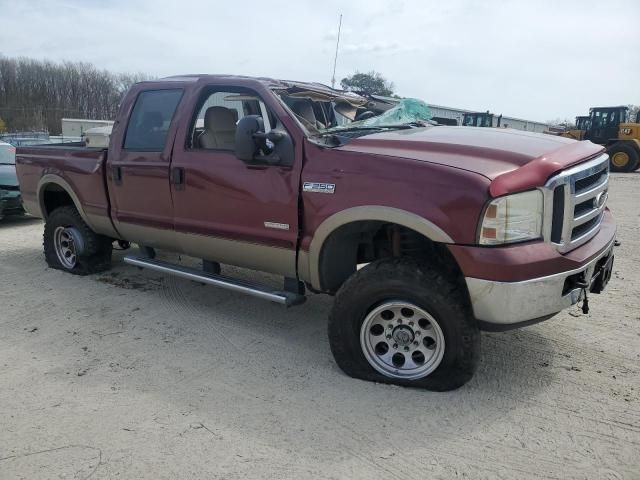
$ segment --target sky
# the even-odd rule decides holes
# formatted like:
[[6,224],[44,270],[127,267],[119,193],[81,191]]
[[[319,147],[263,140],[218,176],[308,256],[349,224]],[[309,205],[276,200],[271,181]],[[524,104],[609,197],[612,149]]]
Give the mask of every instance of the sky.
[[58,61],[85,61],[115,72],[140,72],[156,77],[189,73],[220,73],[250,75],[331,83],[339,14],[344,15],[336,73],[337,80],[355,72],[375,70],[394,83],[396,94],[424,99],[427,103],[483,111],[540,121],[570,118],[588,113],[588,107],[640,103],[640,0],[584,0],[580,1],[514,0],[352,0],[241,2],[209,0],[73,0],[53,1],[31,0],[0,0],[0,54],[9,57],[21,56]]

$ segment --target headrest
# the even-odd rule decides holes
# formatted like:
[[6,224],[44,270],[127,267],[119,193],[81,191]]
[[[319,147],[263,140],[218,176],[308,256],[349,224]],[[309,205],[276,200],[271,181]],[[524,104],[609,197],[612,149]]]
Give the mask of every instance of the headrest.
[[217,106],[211,106],[206,111],[204,121],[204,126],[206,130],[226,130],[235,129],[237,115],[232,110],[225,107]]

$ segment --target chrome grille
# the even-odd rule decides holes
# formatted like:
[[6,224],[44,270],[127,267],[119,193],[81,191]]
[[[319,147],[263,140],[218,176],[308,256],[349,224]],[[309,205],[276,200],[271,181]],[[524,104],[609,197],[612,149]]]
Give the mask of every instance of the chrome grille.
[[553,177],[548,181],[543,190],[545,197],[545,216],[545,238],[552,243],[562,252],[567,252],[585,243],[598,233],[606,205],[609,177],[609,159],[607,155],[603,155],[597,158],[570,168]]

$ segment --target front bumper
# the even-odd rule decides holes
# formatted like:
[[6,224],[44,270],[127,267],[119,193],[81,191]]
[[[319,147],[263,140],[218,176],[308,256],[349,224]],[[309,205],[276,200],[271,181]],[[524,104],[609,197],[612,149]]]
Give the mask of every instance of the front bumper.
[[11,190],[4,190],[0,189],[0,219],[4,216],[11,215],[19,215],[24,213],[21,196],[19,191]]
[[486,330],[497,330],[513,328],[546,319],[578,302],[582,299],[583,287],[577,287],[577,281],[583,282],[592,288],[597,270],[613,255],[614,239],[611,240],[604,250],[579,268],[547,276],[516,282],[504,282],[466,277],[466,281],[474,314]]

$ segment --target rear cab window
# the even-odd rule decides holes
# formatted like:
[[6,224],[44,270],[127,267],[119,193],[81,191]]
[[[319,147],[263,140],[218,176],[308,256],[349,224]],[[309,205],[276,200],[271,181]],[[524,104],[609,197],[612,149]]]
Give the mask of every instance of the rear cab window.
[[130,117],[124,141],[124,149],[139,151],[162,151],[166,145],[167,134],[177,107],[183,93],[183,89],[168,89],[164,90],[151,90],[141,92],[138,96]]

